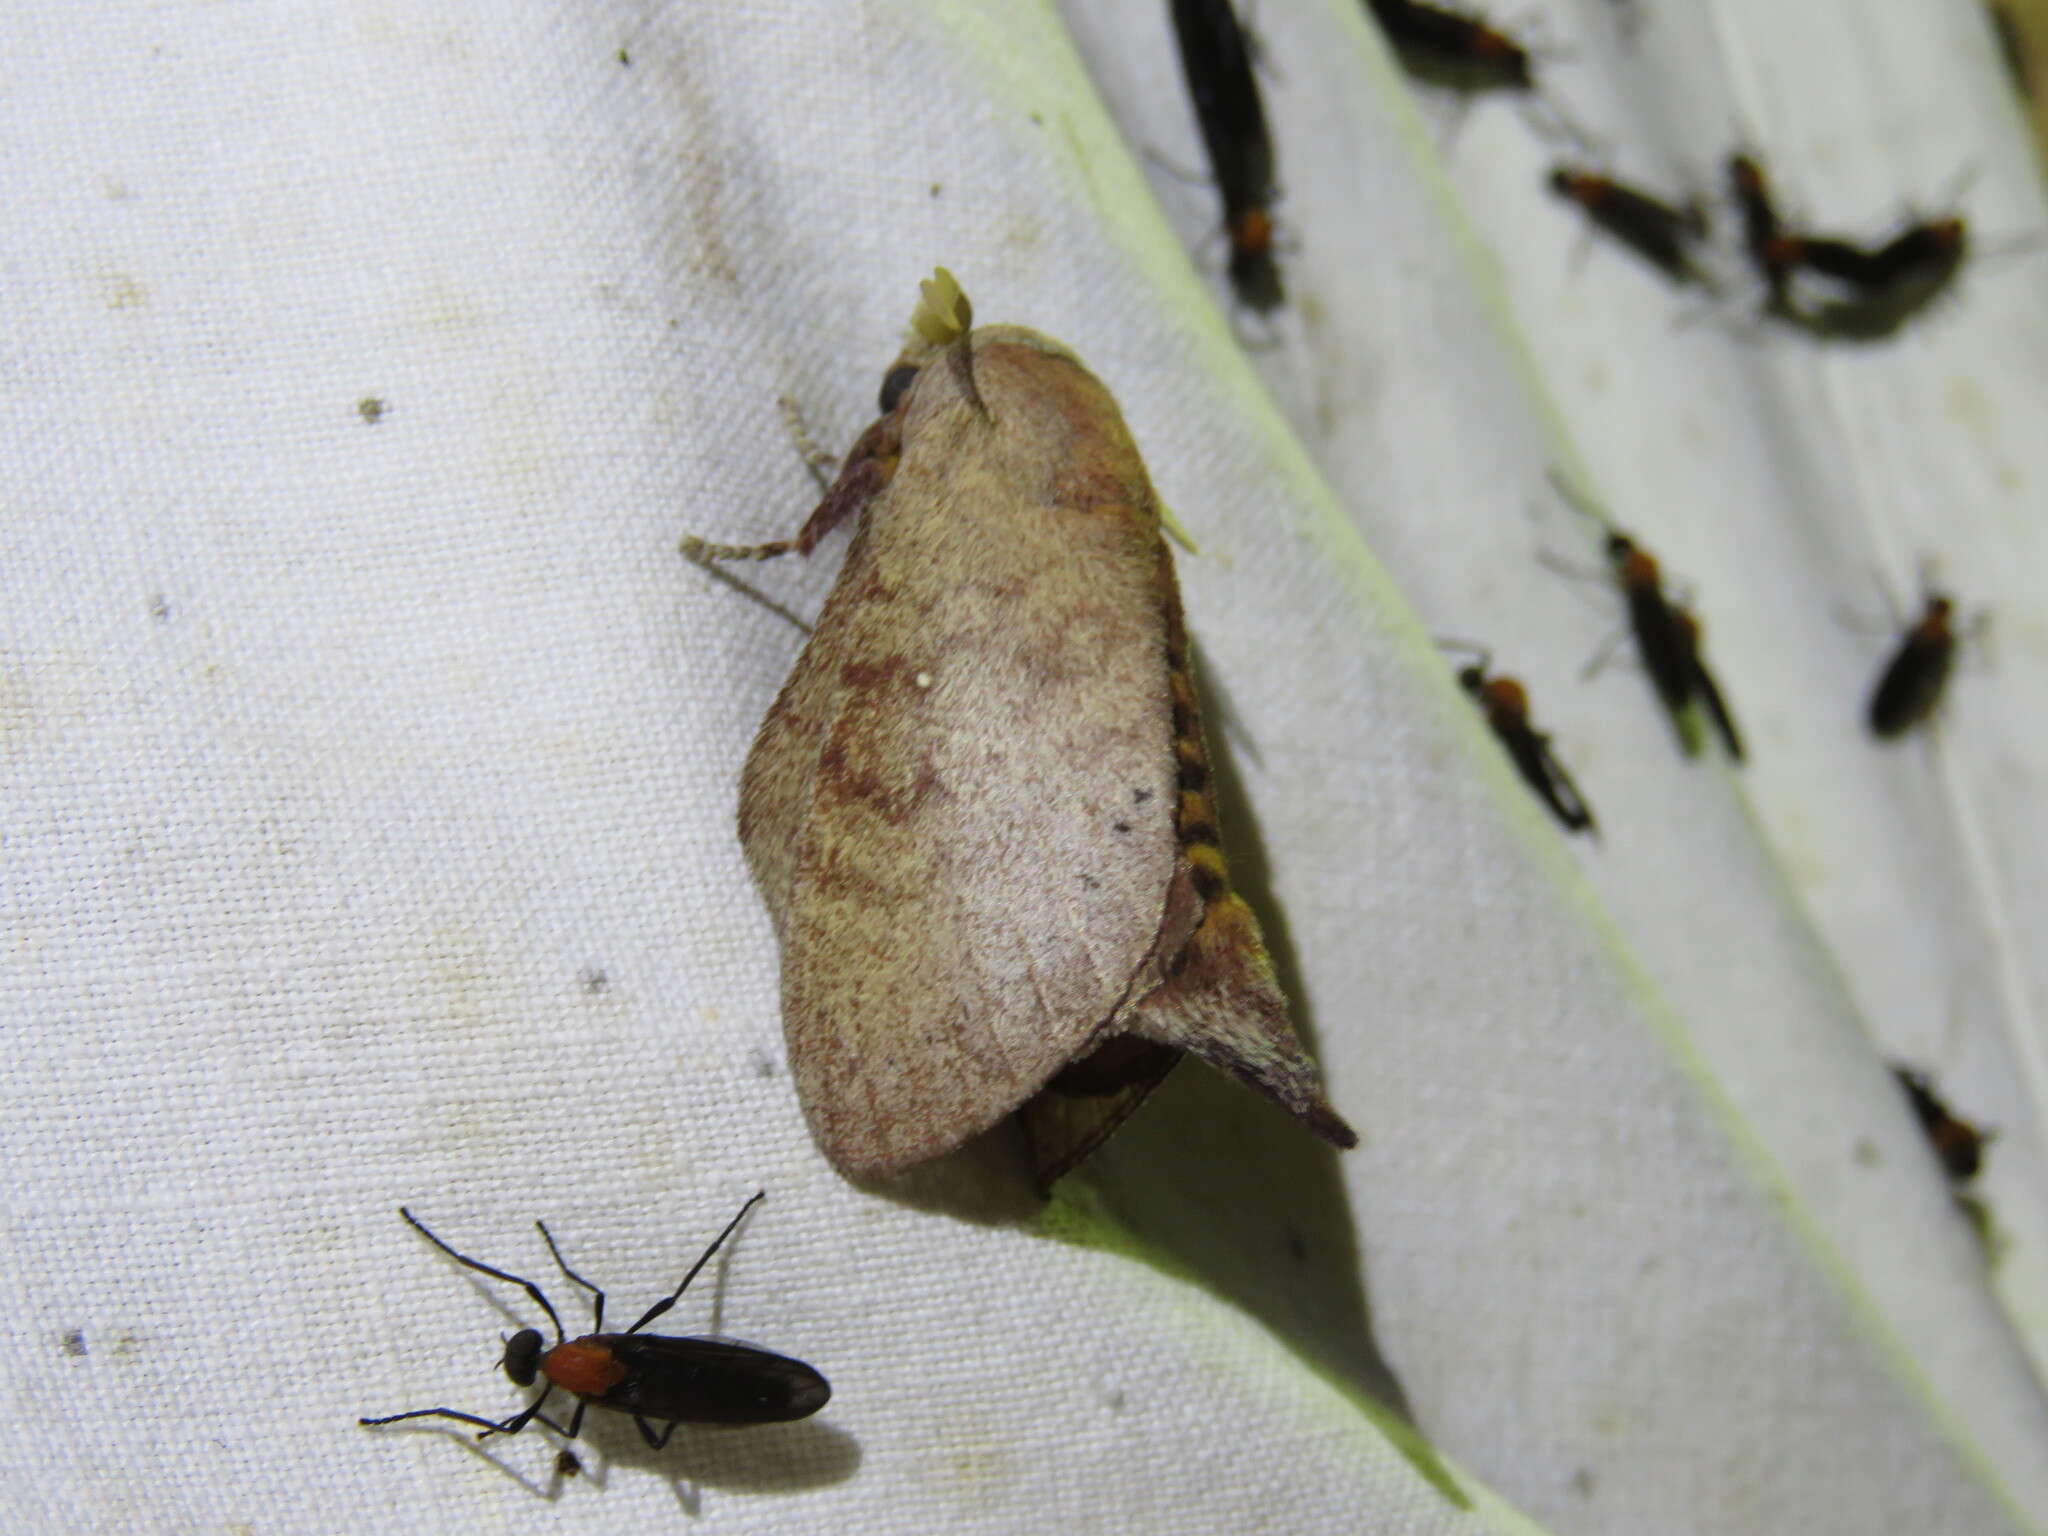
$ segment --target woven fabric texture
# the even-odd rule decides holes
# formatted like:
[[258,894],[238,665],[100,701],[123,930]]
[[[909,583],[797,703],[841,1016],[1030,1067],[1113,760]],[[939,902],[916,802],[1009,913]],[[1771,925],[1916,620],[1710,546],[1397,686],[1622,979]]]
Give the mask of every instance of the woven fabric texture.
[[[2043,688],[2048,289],[2038,258],[1986,256],[1932,314],[1883,345],[1827,348],[1681,301],[1579,231],[1540,186],[1556,148],[1539,110],[1411,94],[1357,0],[1258,8],[1283,185],[1290,305],[1266,328],[1229,309],[1209,192],[1162,168],[1200,159],[1163,0],[771,0],[81,4],[18,8],[1,29],[6,472],[0,563],[5,1381],[0,1527],[20,1532],[623,1530],[700,1519],[728,1532],[1978,1533],[2048,1529],[2043,1091]],[[849,1187],[808,1141],[782,1049],[774,940],[733,834],[737,772],[844,546],[742,571],[762,603],[679,558],[684,533],[737,543],[792,533],[817,496],[777,401],[830,446],[852,442],[931,266],[955,271],[983,320],[1029,324],[1074,346],[1119,399],[1157,485],[1199,547],[1179,561],[1235,860],[1359,1150],[1333,1155],[1236,1085],[1189,1065],[1045,1208],[998,1146],[888,1195]],[[1808,210],[1871,230],[1969,162],[1972,228],[2016,237],[2048,223],[1981,21],[1942,3],[1665,6],[1556,6],[1553,110],[1595,128],[1627,171],[1710,177],[1726,143],[1761,139]],[[756,1188],[769,1195],[663,1326],[737,1334],[812,1361],[835,1389],[818,1418],[769,1430],[684,1429],[657,1455],[625,1420],[593,1413],[568,1480],[542,1433],[477,1445],[456,1425],[359,1429],[356,1417],[440,1404],[496,1416],[523,1401],[495,1366],[527,1298],[456,1269],[399,1221],[401,1202],[460,1250],[544,1284],[574,1329],[588,1316],[531,1228],[538,1216],[626,1319],[664,1292]],[[1577,678],[1614,615],[1536,559],[1596,552],[1545,471],[1582,479],[1693,582],[1755,750],[1742,772],[1680,758],[1639,677]],[[1938,553],[1943,580],[1997,614],[1991,665],[1959,680],[1938,739],[1875,752],[1854,713],[1885,644],[1834,621]],[[1495,645],[1595,801],[1605,840],[1565,844],[1499,754],[1434,643],[1451,634]],[[2000,1135],[1982,1187],[2002,1248],[1987,1264],[1882,1067],[1919,1060]]]

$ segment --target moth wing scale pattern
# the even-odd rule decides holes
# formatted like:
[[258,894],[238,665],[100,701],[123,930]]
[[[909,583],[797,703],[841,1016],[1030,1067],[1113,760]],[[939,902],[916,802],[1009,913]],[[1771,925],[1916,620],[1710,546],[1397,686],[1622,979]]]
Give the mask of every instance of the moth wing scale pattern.
[[1045,1183],[1088,1154],[1188,1050],[1258,1089],[1336,1146],[1354,1144],[1294,1034],[1256,923],[1225,878],[1175,581],[1151,484],[1108,391],[1059,344],[1015,327],[991,327],[925,352],[915,381],[850,458],[826,504],[862,512],[840,576],[750,755],[742,778],[741,841],[782,943],[784,1015],[793,1073],[814,1136],[836,1166],[856,1177],[885,1177],[947,1152],[1020,1109]]
[[[835,1163],[860,1175],[885,1175],[942,1153],[1009,1114],[1080,1053],[1118,1009],[1155,935],[1175,852],[1163,617],[1151,595],[1159,528],[1134,507],[1077,506],[1022,473],[1007,432],[980,418],[948,368],[928,368],[911,401],[903,455],[887,488],[868,505],[832,594],[749,759],[742,786],[742,840],[783,940],[784,1012],[793,1070],[815,1134]],[[997,420],[1028,415],[1040,355],[1025,349],[1006,370],[1004,351],[984,342],[975,361],[975,384]]]

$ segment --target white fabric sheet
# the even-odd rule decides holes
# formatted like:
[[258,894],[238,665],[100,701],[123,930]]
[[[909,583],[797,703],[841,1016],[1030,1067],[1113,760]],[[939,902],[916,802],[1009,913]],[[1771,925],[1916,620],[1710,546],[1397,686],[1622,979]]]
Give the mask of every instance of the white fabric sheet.
[[[1673,318],[1680,304],[1610,250],[1572,268],[1573,223],[1537,187],[1547,150],[1509,107],[1420,116],[1354,0],[1263,6],[1294,295],[1270,349],[1242,351],[1206,239],[1214,203],[1140,158],[1196,159],[1163,4],[768,0],[118,5],[19,8],[4,29],[6,471],[0,609],[7,1211],[0,1529],[41,1531],[635,1529],[698,1518],[729,1531],[1993,1532],[2048,1528],[2042,1293],[2041,548],[2048,294],[2039,265],[1989,261],[1906,337],[1849,355]],[[737,766],[801,639],[787,620],[679,560],[683,532],[741,541],[791,531],[815,496],[775,402],[839,445],[863,425],[921,276],[943,260],[989,319],[1032,324],[1076,346],[1119,397],[1161,489],[1201,545],[1181,576],[1223,760],[1237,877],[1259,905],[1359,1151],[1333,1156],[1235,1086],[1186,1067],[1047,1211],[998,1159],[950,1168],[891,1198],[847,1187],[808,1143],[782,1059],[773,942],[731,830]],[[1570,115],[1705,176],[1732,133],[1752,132],[1814,212],[1866,221],[1974,158],[1969,210],[1987,233],[2044,227],[1979,24],[1932,2],[1859,9],[1655,6],[1627,45],[1603,3],[1545,16],[1575,55],[1549,66]],[[499,1415],[522,1401],[494,1367],[525,1298],[459,1272],[399,1222],[403,1201],[453,1244],[555,1290],[535,1216],[628,1318],[662,1292],[756,1187],[770,1196],[672,1317],[808,1358],[836,1390],[816,1420],[762,1431],[683,1429],[663,1454],[595,1414],[568,1483],[539,1434],[477,1447],[453,1426],[366,1431],[355,1417],[439,1403]],[[1744,774],[1678,760],[1638,678],[1575,679],[1605,620],[1534,559],[1590,545],[1544,484],[1546,464],[1583,472],[1701,593],[1718,660],[1756,745]],[[1875,645],[1832,624],[1874,557],[1903,588],[1921,551],[1998,620],[1991,671],[1961,678],[1938,742],[1875,753],[1853,726]],[[1606,842],[1565,847],[1454,688],[1431,635],[1493,642],[1595,800]],[[1912,1054],[2000,1133],[1984,1188],[2007,1247],[1988,1271],[1879,1063]],[[822,601],[837,550],[745,574],[799,616]]]

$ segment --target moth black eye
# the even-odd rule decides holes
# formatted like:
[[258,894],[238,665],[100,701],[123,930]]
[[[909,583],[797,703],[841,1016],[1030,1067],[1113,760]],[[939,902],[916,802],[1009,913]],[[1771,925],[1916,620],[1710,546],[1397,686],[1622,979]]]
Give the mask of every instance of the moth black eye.
[[886,376],[882,385],[879,398],[880,410],[885,415],[892,412],[917,375],[918,367],[912,363],[894,367]]

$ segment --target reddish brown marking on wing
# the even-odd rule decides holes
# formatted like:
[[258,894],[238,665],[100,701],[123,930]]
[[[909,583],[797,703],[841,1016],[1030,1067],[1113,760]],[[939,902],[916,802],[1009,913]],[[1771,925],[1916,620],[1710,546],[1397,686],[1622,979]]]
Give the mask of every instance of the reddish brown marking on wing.
[[821,752],[818,763],[817,794],[820,801],[860,802],[888,823],[901,824],[913,819],[928,797],[941,792],[942,777],[928,756],[920,760],[917,773],[907,785],[896,783],[887,775],[855,769],[851,764],[849,744],[842,738],[833,738]]
[[905,396],[904,451],[888,493],[869,508],[798,669],[816,695],[814,745],[786,850],[749,847],[750,862],[785,909],[783,993],[795,1083],[821,1148],[856,1176],[884,1176],[945,1152],[1004,1117],[1095,1043],[1149,964],[1177,854],[1164,796],[1171,785],[1162,621],[1150,603],[1159,538],[1148,481],[1106,391],[1066,355],[1022,333],[976,332],[973,401],[953,368],[928,369]]

